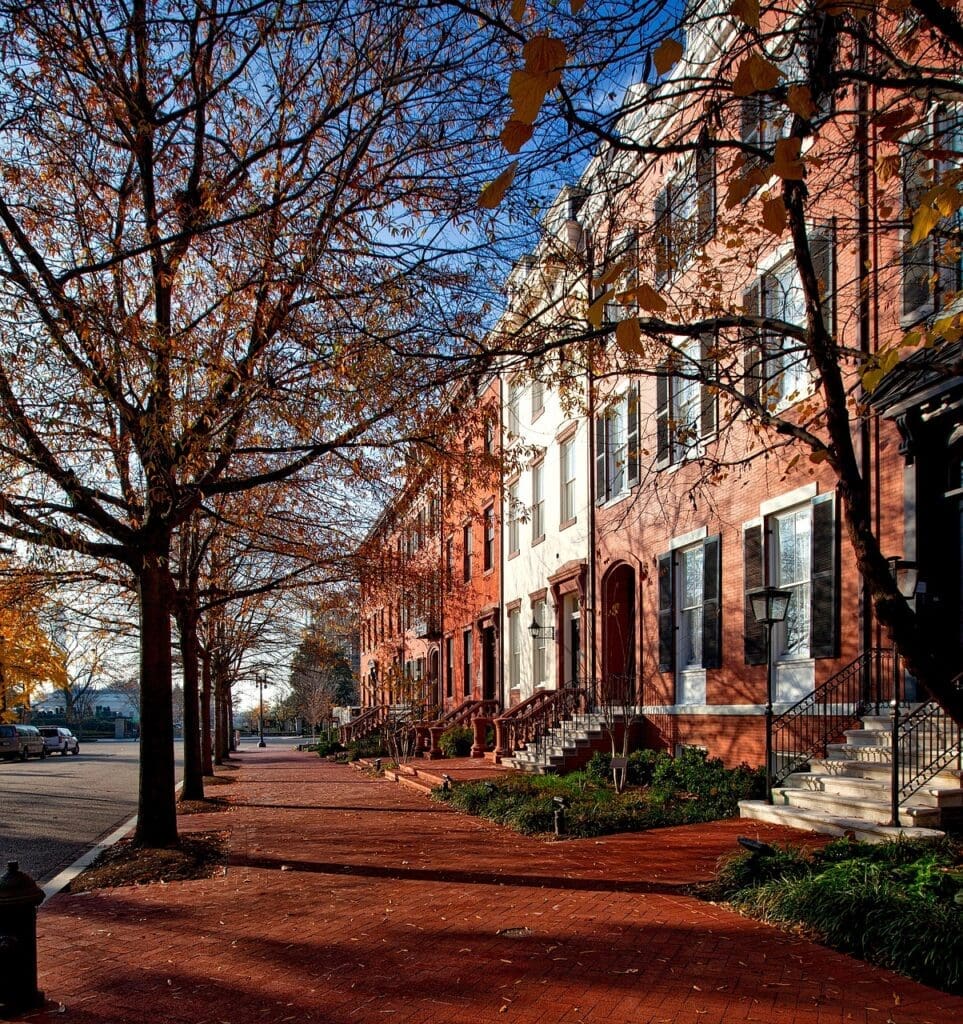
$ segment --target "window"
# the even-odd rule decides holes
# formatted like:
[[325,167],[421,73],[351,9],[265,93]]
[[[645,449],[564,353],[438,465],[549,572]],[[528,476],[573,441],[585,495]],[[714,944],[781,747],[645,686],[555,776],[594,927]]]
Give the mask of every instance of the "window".
[[449,698],[453,697],[453,684],[454,674],[453,670],[454,654],[454,641],[452,637],[446,637],[445,642],[445,676],[446,696]]
[[453,588],[454,545],[454,538],[450,535],[445,542],[444,572],[445,588],[448,592]]
[[508,557],[518,554],[520,549],[520,524],[519,517],[520,511],[519,482],[516,478],[508,487],[507,499],[508,503]]
[[706,243],[714,234],[716,213],[715,166],[714,149],[701,149],[685,155],[680,162],[679,170],[656,197],[654,207],[655,264],[655,286],[662,287],[689,261],[698,246]]
[[[548,685],[548,647],[549,641],[547,637],[543,635],[534,640],[533,663],[533,679],[535,687]],[[546,599],[541,599],[534,602],[533,607],[533,616],[536,623],[544,629],[548,624],[548,613]]]
[[633,384],[621,398],[613,402],[595,420],[595,439],[596,503],[602,504],[621,495],[639,482],[639,415],[638,386]]
[[576,517],[576,476],[575,439],[573,435],[560,443],[559,450],[560,476],[560,523],[565,525],[575,521]]
[[711,339],[692,340],[682,348],[673,373],[667,363],[661,364],[656,381],[656,464],[661,467],[680,462],[696,451],[701,440],[714,434],[717,428],[717,398],[712,383],[717,375]]
[[543,381],[537,378],[532,381],[531,388],[531,417],[532,421],[538,418],[544,410],[545,386]]
[[485,454],[492,454],[494,447],[495,426],[494,421],[489,412],[486,416],[484,426],[483,445]]
[[473,643],[472,630],[468,629],[463,632],[463,650],[462,655],[463,667],[463,695],[470,698],[472,691],[472,663]]
[[[748,527],[744,530],[745,591],[768,585],[790,590],[792,595],[785,622],[773,630],[774,660],[781,661],[836,657],[838,643],[838,535],[833,494],[816,496],[810,502],[768,515],[762,524]],[[766,657],[765,629],[756,622],[747,596],[745,600],[745,659],[747,664],[764,664]]]
[[[776,100],[771,97],[757,93],[743,98],[741,106],[741,142],[766,152],[758,154],[746,153],[746,169],[761,168],[770,163],[771,151],[779,137],[786,134],[788,126]],[[780,117],[784,123],[780,125]]]
[[472,548],[473,540],[471,523],[463,525],[463,535],[462,539],[463,553],[463,580],[466,582],[470,580],[472,575]]
[[494,564],[495,540],[495,529],[494,510],[493,506],[488,506],[484,511],[483,567],[485,571],[493,570]]
[[[694,670],[716,668],[721,665],[721,537],[716,535],[696,543],[661,555],[658,559],[659,592],[659,671],[676,671],[681,676]],[[697,702],[687,698],[681,686],[679,690],[680,703],[704,702],[704,687],[699,692],[702,696]]]
[[516,377],[509,381],[506,405],[506,429],[512,434],[518,436],[520,432],[520,410],[522,386],[520,379]]
[[544,538],[544,462],[540,461],[533,465],[531,471],[532,493],[531,515],[532,535],[532,542],[536,543]]
[[[783,408],[797,401],[809,392],[812,383],[805,343],[799,339],[772,330],[754,334],[747,332],[744,338],[746,387],[748,395],[770,409]],[[805,298],[794,260],[787,258],[759,277],[744,294],[744,307],[747,314],[762,316],[803,328],[807,326]],[[835,309],[833,298],[834,285],[833,234],[831,227],[826,227],[811,236],[810,243],[813,261],[822,294],[822,313],[827,328],[832,334]]]
[[615,293],[606,300],[603,312],[603,318],[606,323],[614,323],[638,312],[637,305],[632,301],[622,302],[617,299],[618,293],[634,289],[638,284],[639,256],[639,242],[637,230],[631,229],[624,231],[606,255],[600,275],[593,280],[592,287],[593,300],[598,300],[609,291]]
[[902,314],[905,321],[914,322],[938,309],[943,292],[955,292],[963,286],[963,209],[957,210],[949,217],[941,218],[930,236],[914,245],[909,244],[913,215],[926,201],[926,194],[950,175],[958,175],[963,164],[963,119],[960,108],[941,107],[935,112],[932,123],[932,135],[923,135],[902,147],[903,195],[906,240],[902,252]]
[[522,637],[520,608],[516,608],[508,612],[509,661],[508,666],[509,686],[513,689],[519,689],[521,680],[521,645]]

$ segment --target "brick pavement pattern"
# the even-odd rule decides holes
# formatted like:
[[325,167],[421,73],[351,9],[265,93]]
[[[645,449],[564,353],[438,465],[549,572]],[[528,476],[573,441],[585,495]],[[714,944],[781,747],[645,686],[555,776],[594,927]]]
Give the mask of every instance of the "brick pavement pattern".
[[453,811],[403,787],[303,753],[268,750],[243,753],[230,785],[231,811],[184,818],[182,828],[230,830],[230,867],[211,880],[58,895],[39,914],[41,987],[68,1009],[54,1020],[91,1024],[257,1024],[293,1021],[332,1024],[472,1024],[513,1021],[517,1024],[731,1024],[754,1021],[775,1024],[941,1024],[963,1021],[962,1001],[685,895],[686,884],[709,877],[716,860],[745,832],[768,841],[807,838],[779,827],[735,821],[588,840],[557,842],[534,839]]

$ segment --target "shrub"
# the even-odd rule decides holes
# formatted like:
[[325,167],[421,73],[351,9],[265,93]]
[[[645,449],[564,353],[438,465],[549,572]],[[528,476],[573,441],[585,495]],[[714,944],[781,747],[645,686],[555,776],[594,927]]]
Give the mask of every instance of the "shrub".
[[722,866],[712,889],[752,916],[792,927],[805,926],[828,945],[948,991],[963,992],[963,907],[963,872],[956,870],[960,853],[951,841],[904,840],[883,844],[862,844],[843,839],[829,844],[806,860],[798,851],[780,850],[771,855],[734,857]]
[[311,748],[317,752],[320,757],[325,758],[332,754],[341,752],[345,749],[338,740],[321,740]]
[[445,757],[467,757],[470,753],[474,738],[473,730],[465,727],[455,727],[444,732],[439,740],[439,746]]

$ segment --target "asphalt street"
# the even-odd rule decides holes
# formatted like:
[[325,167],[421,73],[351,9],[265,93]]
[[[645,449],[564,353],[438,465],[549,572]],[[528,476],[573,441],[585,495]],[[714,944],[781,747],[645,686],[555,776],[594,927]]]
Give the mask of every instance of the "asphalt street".
[[[45,760],[0,761],[0,869],[10,860],[19,860],[21,868],[42,884],[70,864],[91,846],[136,814],[139,744],[131,741],[99,741],[95,743],[82,743],[79,756],[52,755]],[[182,747],[178,743],[175,749],[177,778],[182,774]]]

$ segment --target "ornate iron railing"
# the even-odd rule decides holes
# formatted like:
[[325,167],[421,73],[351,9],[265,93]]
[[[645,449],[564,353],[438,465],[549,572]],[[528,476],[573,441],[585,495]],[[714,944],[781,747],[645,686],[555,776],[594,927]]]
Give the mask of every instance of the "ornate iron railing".
[[773,784],[777,785],[816,758],[826,757],[828,744],[843,741],[845,730],[858,728],[862,716],[875,709],[877,715],[898,691],[898,667],[891,650],[873,648],[863,653],[807,696],[773,718]]
[[532,748],[540,762],[547,764],[554,741],[564,745],[564,733],[567,728],[574,728],[573,715],[587,711],[587,695],[585,689],[579,686],[576,680],[561,689],[541,691],[505,712],[495,720],[496,732],[496,742],[500,750],[515,750]]
[[476,717],[493,717],[497,715],[500,709],[500,702],[495,699],[466,699],[460,704],[433,721],[425,723],[436,727],[441,726],[448,728],[452,728],[460,726],[469,726]]
[[[897,807],[916,793],[939,772],[948,768],[963,769],[963,745],[960,725],[937,702],[926,702],[900,718],[899,704],[894,701],[892,802],[895,816]],[[963,675],[958,675],[951,683],[958,690],[963,689]]]
[[340,727],[340,742],[344,745],[365,738],[381,728],[388,722],[391,712],[390,705],[375,705],[367,710],[350,722]]

